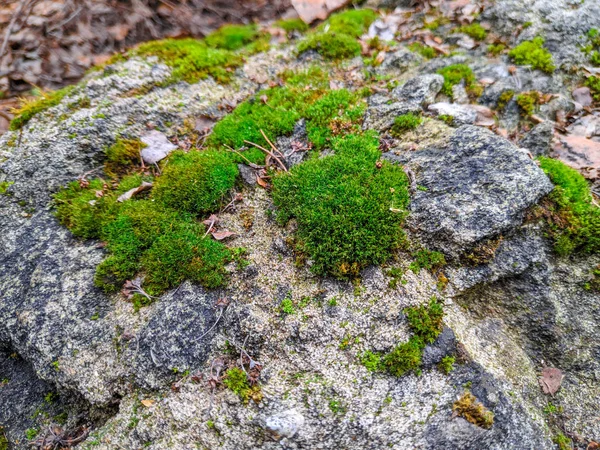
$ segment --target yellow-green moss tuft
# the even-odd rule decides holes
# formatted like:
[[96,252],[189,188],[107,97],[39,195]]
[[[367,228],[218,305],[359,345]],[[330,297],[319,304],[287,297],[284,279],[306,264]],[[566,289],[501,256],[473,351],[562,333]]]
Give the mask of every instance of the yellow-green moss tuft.
[[454,402],[453,407],[453,412],[457,415],[462,417],[471,423],[482,428],[488,429],[492,427],[494,419],[494,414],[490,411],[481,403],[477,399],[471,392],[467,390],[460,399]]
[[509,56],[516,64],[523,65],[530,65],[533,69],[538,69],[547,73],[552,73],[555,68],[553,61],[552,55],[548,50],[543,47],[544,41],[543,37],[537,37],[530,41],[525,41],[520,44],[509,52]]

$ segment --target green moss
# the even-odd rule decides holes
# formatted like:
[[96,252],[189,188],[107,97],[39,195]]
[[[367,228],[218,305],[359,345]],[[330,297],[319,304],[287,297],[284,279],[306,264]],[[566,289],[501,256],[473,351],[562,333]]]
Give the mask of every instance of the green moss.
[[412,113],[408,113],[396,117],[394,121],[394,125],[392,126],[391,131],[396,134],[399,135],[407,131],[415,129],[422,123],[422,118],[418,115]]
[[74,86],[70,86],[48,93],[43,93],[38,97],[31,100],[23,100],[20,106],[16,111],[14,117],[10,123],[10,130],[19,130],[30,121],[32,117],[41,112],[57,105],[76,88]]
[[402,225],[408,203],[407,179],[402,169],[385,162],[378,163],[380,155],[377,136],[371,132],[364,135],[349,135],[335,140],[332,146],[335,154],[324,158],[312,159],[294,167],[290,172],[277,175],[274,179],[273,199],[278,208],[278,219],[282,224],[293,218],[297,220],[296,249],[309,256],[314,261],[311,270],[320,275],[330,274],[340,278],[353,278],[367,265],[380,263],[388,259],[394,249],[398,248],[403,239]]
[[318,27],[319,30],[323,30],[327,29],[331,32],[344,34],[352,37],[357,38],[364,34],[372,23],[377,19],[378,15],[374,10],[368,9],[350,9],[345,11],[331,15],[328,20]]
[[360,363],[365,366],[368,370],[373,372],[381,370],[381,355],[377,353],[374,353],[368,350],[359,356]]
[[586,289],[591,291],[600,292],[600,265],[598,266],[592,270],[591,274],[591,278],[590,280],[585,286]]
[[307,38],[298,44],[298,53],[302,53],[309,50],[314,50],[326,59],[337,60],[351,58],[359,55],[361,51],[361,47],[355,38],[346,34],[331,32],[310,34]]
[[422,361],[423,342],[414,336],[410,338],[408,342],[399,344],[390,352],[384,355],[381,359],[381,369],[393,375],[399,377],[411,371],[420,374],[420,369]]
[[289,33],[296,31],[302,33],[308,30],[309,26],[300,18],[294,18],[296,19],[279,20],[275,22],[275,26],[283,29]]
[[14,182],[10,181],[2,181],[4,182],[0,182],[0,195],[7,195],[8,190],[10,186],[14,184]]
[[452,126],[454,123],[454,116],[450,115],[442,114],[437,117],[437,118],[445,123],[449,126]]
[[570,450],[573,448],[571,439],[567,437],[564,433],[560,432],[555,436],[552,438],[553,442],[557,444],[559,450]]
[[113,145],[106,149],[105,172],[110,176],[115,177],[127,173],[131,167],[140,163],[141,159],[140,152],[146,145],[138,139],[126,139],[118,138]]
[[496,57],[503,53],[506,48],[507,48],[505,44],[501,43],[497,43],[499,44],[490,44],[487,49],[488,53]]
[[544,218],[548,226],[548,235],[554,242],[554,250],[560,255],[568,255],[576,251],[584,253],[598,253],[600,249],[600,209],[593,204],[589,186],[586,180],[580,173],[561,162],[550,158],[539,157],[541,167],[556,186],[548,197],[548,201],[540,208],[538,208],[537,217]]
[[254,23],[249,25],[227,25],[223,26],[216,31],[208,35],[204,40],[207,46],[215,48],[233,51],[238,50],[259,38],[260,34],[258,28]]
[[223,384],[232,391],[239,396],[242,401],[246,404],[252,399],[258,402],[262,399],[262,395],[258,386],[251,386],[248,380],[246,373],[240,368],[235,367],[227,370],[223,380]]
[[431,59],[436,57],[437,53],[434,49],[419,42],[414,42],[407,46],[413,52],[418,53],[422,56],[427,59]]
[[530,21],[523,23],[522,28],[525,29],[526,29],[532,26],[534,24]]
[[591,76],[586,79],[585,84],[586,86],[590,88],[591,93],[593,97],[596,102],[600,102],[600,77],[595,76]]
[[0,427],[0,450],[9,450],[8,444],[9,444],[8,440],[5,435],[2,427]]
[[443,311],[442,304],[438,302],[437,297],[432,297],[427,305],[422,305],[415,307],[409,307],[404,310],[411,329],[416,336],[422,341],[426,343],[433,343],[441,332],[443,327],[442,323],[443,315]]
[[242,64],[242,57],[225,49],[212,48],[202,41],[189,38],[186,39],[170,39],[148,42],[140,45],[129,52],[129,56],[157,56],[161,61],[172,69],[171,77],[162,84],[166,85],[181,81],[185,81],[189,83],[195,83],[204,78],[211,76],[220,82],[226,82],[231,79],[234,68]]
[[446,95],[452,98],[452,87],[464,81],[467,92],[476,85],[476,78],[469,66],[462,64],[455,64],[440,69],[436,72],[444,77],[444,83],[441,92]]
[[25,430],[25,436],[27,440],[31,441],[35,439],[39,433],[39,429],[35,428],[27,428],[29,429]]
[[422,249],[417,251],[412,255],[415,259],[410,265],[409,267],[413,272],[418,274],[422,268],[427,270],[438,269],[446,265],[446,261],[444,256],[442,253],[435,251],[431,251],[426,249]]
[[175,152],[170,156],[169,161],[162,174],[155,182],[152,195],[155,200],[171,208],[195,214],[205,214],[218,209],[224,197],[233,186],[238,172],[237,167],[228,155],[222,152],[210,151],[192,151],[187,153],[181,152]]
[[499,111],[503,111],[511,100],[513,99],[514,95],[515,94],[513,90],[509,90],[502,92],[498,99],[497,104],[497,108]]
[[424,24],[424,28],[433,31],[437,30],[439,27],[447,24],[451,22],[450,21],[447,17],[442,17],[435,18],[434,20]]
[[457,29],[457,31],[465,34],[477,41],[483,41],[487,36],[487,31],[478,23],[474,23],[462,26]]
[[525,41],[520,44],[509,52],[509,56],[516,64],[523,65],[530,65],[533,69],[538,69],[547,73],[552,73],[555,68],[551,53],[543,47],[544,41],[543,37],[537,37],[530,41]]
[[521,113],[524,117],[528,117],[534,114],[536,108],[539,103],[540,99],[540,94],[536,91],[532,91],[518,94],[516,98],[516,102],[520,109]]
[[445,374],[447,375],[449,374],[454,370],[455,358],[454,356],[444,356],[438,365],[439,370]]
[[460,399],[453,403],[453,413],[462,417],[474,425],[487,429],[492,427],[494,419],[494,414],[490,411],[482,404],[479,402],[471,392],[467,390]]
[[295,313],[295,306],[291,298],[287,297],[282,300],[280,307],[281,312],[287,315],[290,315]]

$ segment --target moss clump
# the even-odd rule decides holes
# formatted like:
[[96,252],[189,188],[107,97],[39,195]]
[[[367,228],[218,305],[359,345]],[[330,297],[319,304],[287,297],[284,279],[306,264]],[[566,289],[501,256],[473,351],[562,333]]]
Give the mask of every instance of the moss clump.
[[360,363],[368,369],[366,370],[373,371],[371,372],[377,371],[381,369],[381,355],[367,350],[359,357]]
[[4,182],[0,182],[0,195],[7,195],[9,187],[15,183],[11,181],[2,181]]
[[373,132],[363,135],[350,135],[333,140],[334,155],[318,159],[311,159],[274,179],[273,199],[278,208],[278,220],[282,224],[293,218],[297,219],[296,248],[314,261],[311,270],[320,275],[333,275],[340,278],[355,278],[362,268],[370,264],[382,263],[390,257],[392,251],[400,246],[404,236],[401,226],[405,217],[409,198],[407,178],[401,168],[379,160],[378,138]]
[[333,15],[324,23],[318,27],[315,33],[311,34],[298,45],[298,52],[302,53],[308,50],[314,50],[326,59],[335,60],[340,60],[360,55],[361,47],[357,40],[368,28],[371,23],[377,18],[377,14],[373,10],[367,9],[361,9],[359,10],[349,10]]
[[435,18],[434,20],[424,24],[424,28],[433,31],[437,30],[439,27],[447,24],[451,22],[450,21],[447,17],[442,17]]
[[156,56],[165,64],[172,68],[172,72],[170,78],[162,84],[166,85],[181,81],[185,81],[189,83],[195,83],[204,78],[211,76],[219,82],[226,82],[230,80],[234,69],[242,63],[242,57],[228,50],[209,47],[204,41],[189,38],[185,39],[168,39],[150,42],[139,45],[128,54],[132,56]]
[[104,167],[107,175],[114,177],[127,173],[132,167],[140,162],[141,158],[140,152],[146,145],[138,139],[126,139],[118,138],[114,144],[105,150],[106,158]]
[[516,102],[520,109],[522,116],[526,117],[530,117],[534,113],[536,108],[540,101],[540,94],[536,91],[531,91],[517,95]]
[[591,291],[600,292],[600,265],[598,266],[592,270],[591,275],[592,278],[590,280],[585,286],[586,289]]
[[447,375],[451,373],[454,369],[454,365],[456,360],[454,356],[444,356],[438,365],[439,370],[445,374]]
[[421,305],[417,307],[410,307],[405,309],[405,313],[411,329],[416,336],[422,341],[426,343],[433,343],[441,332],[443,327],[442,323],[443,315],[443,311],[442,304],[438,302],[437,298],[432,297],[427,305]]
[[19,130],[30,121],[32,117],[41,112],[57,105],[67,96],[74,91],[75,86],[69,86],[58,90],[47,93],[43,93],[38,97],[31,100],[23,99],[20,106],[14,111],[15,115],[10,124],[10,130]]
[[587,54],[591,63],[595,66],[600,66],[600,33],[597,29],[593,28],[588,31],[587,36],[588,40],[588,44],[582,48],[582,51]]
[[291,33],[295,31],[302,33],[308,30],[309,26],[300,18],[294,18],[296,19],[279,20],[275,22],[275,26],[281,28],[287,32],[287,33]]
[[433,270],[438,269],[446,265],[446,261],[444,256],[442,253],[435,251],[431,251],[426,249],[422,249],[417,251],[412,255],[416,259],[410,264],[409,268],[415,273],[418,274],[421,269]]
[[453,412],[458,415],[464,418],[471,423],[482,428],[488,429],[492,427],[494,419],[494,414],[490,411],[482,404],[481,404],[471,392],[467,390],[460,399],[454,402],[453,407]]
[[555,436],[552,438],[553,442],[557,444],[559,450],[572,450],[573,447],[572,440],[565,435],[564,433],[560,432]]
[[487,30],[478,23],[471,23],[473,24],[463,26],[458,28],[457,31],[465,34],[477,41],[483,41],[487,36]]
[[251,399],[258,403],[262,398],[262,394],[259,387],[257,385],[251,386],[249,382],[246,374],[241,368],[234,367],[227,370],[223,380],[223,384],[232,391],[239,396],[246,405]]
[[214,48],[222,49],[232,51],[238,50],[258,39],[260,35],[258,28],[254,23],[249,25],[227,25],[223,26],[216,31],[208,35],[204,40],[207,46]]
[[585,84],[586,86],[590,88],[591,93],[593,97],[596,102],[600,102],[600,77],[595,76],[591,76],[586,79]]
[[476,265],[487,264],[493,260],[499,247],[503,240],[502,236],[493,239],[489,239],[481,242],[477,245],[469,252],[465,254],[464,258],[468,264],[472,265]]
[[[290,134],[299,119],[305,118],[308,137],[316,149],[322,149],[333,135],[333,121],[347,125],[346,129],[359,122],[365,109],[357,94],[344,89],[331,91],[326,88],[327,76],[318,69],[312,69],[299,75],[288,75],[287,86],[269,89],[259,93],[254,97],[242,103],[230,114],[216,124],[207,142],[210,146],[228,145],[234,148],[239,148],[249,141],[264,147],[268,145],[262,134],[261,129],[269,138]],[[246,152],[244,156],[256,162],[260,162],[264,155],[258,150],[254,149]]]
[[509,52],[509,56],[516,64],[523,65],[530,65],[533,69],[538,69],[547,73],[552,73],[555,68],[551,53],[543,47],[544,41],[543,37],[537,37],[530,41],[525,41],[520,44]]
[[566,256],[576,251],[584,253],[598,253],[600,249],[600,209],[593,204],[588,183],[580,173],[561,162],[550,158],[539,157],[541,167],[556,186],[542,205],[534,210],[532,218],[543,218],[547,224],[547,234],[554,242],[554,249],[558,255]]
[[381,359],[381,370],[385,371],[395,376],[400,377],[408,372],[413,371],[418,374],[420,373],[420,369],[422,362],[423,343],[417,338],[411,337],[408,342],[397,345],[392,351],[384,355]]
[[204,151],[200,152],[174,152],[171,156],[168,163],[161,176],[156,179],[153,191],[153,198],[168,207],[198,215],[205,214],[218,209],[225,194],[233,187],[238,171],[236,166],[227,154],[214,151]]
[[466,88],[469,93],[473,92],[476,87],[476,78],[469,66],[462,64],[455,64],[440,69],[436,72],[444,77],[444,83],[441,92],[446,95],[452,98],[453,97],[452,88],[459,83],[464,82]]
[[503,53],[506,48],[507,48],[506,45],[502,43],[497,43],[499,44],[490,44],[487,49],[488,53],[492,54],[491,55],[496,57]]
[[396,117],[393,125],[391,129],[392,133],[399,135],[407,131],[415,129],[422,123],[422,119],[419,115],[411,113],[407,113]]
[[502,93],[499,97],[497,103],[497,110],[502,111],[505,109],[508,104],[513,98],[515,94],[513,90],[509,90],[502,92]]
[[418,53],[422,56],[427,59],[431,59],[436,57],[437,53],[434,49],[419,42],[413,42],[407,47],[413,52]]

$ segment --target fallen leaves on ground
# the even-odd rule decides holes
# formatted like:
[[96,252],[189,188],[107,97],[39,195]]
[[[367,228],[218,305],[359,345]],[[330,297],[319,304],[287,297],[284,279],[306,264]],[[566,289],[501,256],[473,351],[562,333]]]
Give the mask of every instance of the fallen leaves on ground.
[[561,370],[556,368],[548,367],[542,368],[542,375],[539,381],[542,391],[546,394],[554,395],[559,389],[561,385],[563,378],[563,374]]
[[117,200],[119,202],[123,202],[130,199],[134,196],[140,193],[147,191],[151,189],[153,185],[153,183],[149,182],[141,182],[143,183],[139,186],[131,189],[118,197]]

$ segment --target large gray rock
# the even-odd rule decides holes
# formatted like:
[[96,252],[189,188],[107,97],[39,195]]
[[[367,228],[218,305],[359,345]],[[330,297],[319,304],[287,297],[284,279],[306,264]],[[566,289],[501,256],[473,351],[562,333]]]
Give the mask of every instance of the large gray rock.
[[453,257],[458,257],[460,253],[481,241],[495,236],[519,225],[526,210],[553,189],[551,182],[526,153],[502,138],[482,128],[465,125],[456,130],[445,145],[420,149],[414,152],[388,152],[383,157],[407,166],[414,172],[417,184],[424,188],[415,193],[411,201],[411,215],[409,221],[412,228],[431,248],[439,250]]

